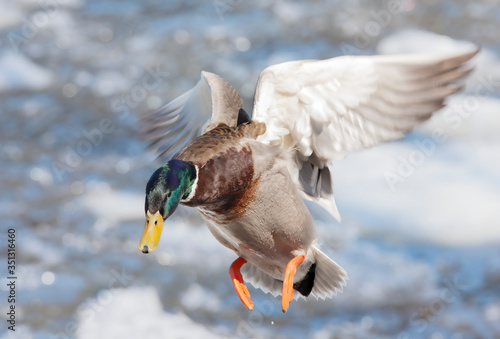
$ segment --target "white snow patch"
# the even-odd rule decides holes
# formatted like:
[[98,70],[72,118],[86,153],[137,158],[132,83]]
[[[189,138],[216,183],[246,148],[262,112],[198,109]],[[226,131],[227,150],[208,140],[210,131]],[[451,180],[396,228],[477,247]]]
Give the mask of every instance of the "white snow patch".
[[500,100],[495,98],[479,96],[463,95],[455,95],[448,101],[447,106],[433,116],[429,121],[422,125],[419,129],[429,133],[439,129],[447,136],[454,139],[463,139],[469,141],[475,140],[484,143],[486,147],[496,142],[500,142],[500,113]]
[[218,297],[212,291],[205,288],[197,284],[192,284],[189,288],[184,294],[181,299],[182,304],[188,309],[192,310],[197,309],[205,309],[211,312],[216,312],[221,310],[222,306]]
[[[389,305],[394,306],[413,305],[423,303],[430,300],[438,294],[437,277],[429,265],[410,258],[401,257],[400,253],[387,251],[367,243],[362,246],[358,244],[358,248],[352,248],[331,257],[341,262],[343,267],[348,271],[349,279],[343,292],[334,298],[334,303],[347,310],[364,310],[381,308]],[[329,301],[325,303],[322,307],[328,306]]]
[[154,253],[159,256],[168,255],[174,265],[201,265],[200,269],[215,270],[225,266],[229,266],[237,257],[235,253],[222,245],[215,239],[202,220],[202,224],[195,224],[190,220],[183,220],[183,217],[178,214],[168,219],[165,223],[164,230],[157,249]]
[[400,31],[385,38],[380,41],[377,47],[378,54],[401,54],[418,53],[447,54],[471,49],[474,45],[468,41],[455,40],[447,36],[435,34],[431,32],[413,29],[409,29]]
[[82,205],[97,217],[112,223],[116,223],[129,220],[142,220],[144,217],[144,195],[112,190],[104,184],[91,190],[82,196],[81,201]]
[[41,90],[50,86],[53,82],[54,76],[50,71],[36,64],[21,54],[17,54],[13,52],[5,52],[0,57],[0,91],[19,90]]
[[205,327],[195,322],[183,313],[168,313],[163,311],[160,299],[155,289],[151,287],[142,288],[133,287],[126,289],[114,289],[109,291],[112,298],[110,302],[100,306],[95,312],[95,317],[89,320],[88,316],[80,316],[77,334],[77,339],[84,339],[105,338],[109,339],[118,338],[142,338],[146,339],[181,338],[220,338]]
[[[340,210],[344,221],[360,223],[362,232],[405,241],[429,241],[437,243],[465,245],[500,242],[500,230],[497,226],[500,219],[500,180],[498,176],[500,169],[500,139],[497,134],[500,127],[500,99],[479,97],[476,110],[466,114],[441,112],[421,129],[425,134],[418,134],[412,138],[384,145],[351,155],[337,165],[334,175],[335,191],[339,205],[346,205],[346,211]],[[445,142],[434,142],[431,136],[436,129],[446,136]],[[388,173],[396,174],[401,180],[391,186]],[[450,106],[460,103],[466,96],[451,99]],[[427,142],[428,151],[425,155],[419,147]],[[411,155],[419,154],[418,158]]]
[[[94,87],[94,91],[97,95],[104,96],[108,96],[116,94],[121,92],[125,92],[129,90],[131,86],[130,81],[120,73],[115,71],[103,71],[98,73],[94,80],[95,80]],[[137,94],[133,93],[141,98],[141,96],[147,91],[143,88],[139,88],[141,92]]]

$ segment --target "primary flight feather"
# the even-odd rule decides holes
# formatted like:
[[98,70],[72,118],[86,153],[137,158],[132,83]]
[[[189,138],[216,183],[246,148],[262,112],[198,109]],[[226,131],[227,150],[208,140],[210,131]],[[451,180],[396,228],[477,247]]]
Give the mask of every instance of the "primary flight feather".
[[348,56],[319,61],[311,60],[287,62],[269,67],[262,72],[258,81],[251,120],[242,108],[242,99],[232,86],[219,76],[208,72],[202,72],[200,80],[195,87],[144,119],[147,139],[153,151],[167,161],[151,176],[146,189],[146,225],[138,248],[147,254],[157,247],[164,222],[180,204],[197,208],[215,238],[239,256],[228,269],[236,291],[245,306],[252,310],[253,304],[244,282],[243,276],[255,286],[275,295],[282,294],[282,310],[286,312],[295,290],[304,296],[312,295],[318,298],[329,298],[341,290],[347,278],[345,271],[318,249],[312,217],[302,199],[317,202],[339,221],[340,217],[334,200],[330,164],[348,152],[370,147],[378,143],[400,138],[444,106],[444,98],[462,89],[458,81],[471,71],[463,65],[477,53],[477,48],[465,52],[443,55]]

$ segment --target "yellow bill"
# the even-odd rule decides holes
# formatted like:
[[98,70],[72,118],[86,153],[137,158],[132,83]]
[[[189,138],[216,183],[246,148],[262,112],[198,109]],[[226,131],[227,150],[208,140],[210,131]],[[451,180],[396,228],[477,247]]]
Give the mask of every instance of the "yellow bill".
[[158,210],[155,214],[151,214],[148,210],[146,216],[146,222],[144,230],[138,246],[138,249],[144,253],[148,253],[153,251],[157,248],[163,227],[165,221]]

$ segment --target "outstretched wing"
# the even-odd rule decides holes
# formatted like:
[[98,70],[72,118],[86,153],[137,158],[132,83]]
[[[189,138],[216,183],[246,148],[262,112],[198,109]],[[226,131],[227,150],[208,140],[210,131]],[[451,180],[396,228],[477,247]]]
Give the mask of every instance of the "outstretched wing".
[[149,143],[149,147],[154,153],[159,153],[159,157],[165,160],[169,160],[190,140],[215,127],[220,123],[224,123],[229,126],[234,127],[243,120],[248,120],[246,114],[241,108],[242,99],[233,87],[218,75],[202,71],[200,80],[195,87],[161,108],[156,112],[144,118],[143,123],[144,129],[143,133],[144,139]]
[[258,140],[265,143],[278,144],[294,150],[296,166],[292,171],[297,183],[305,198],[317,202],[340,220],[333,196],[329,166],[332,160],[342,157],[347,152],[370,147],[378,143],[399,138],[419,124],[431,117],[432,113],[443,107],[445,98],[461,89],[457,81],[471,71],[462,66],[479,51],[475,47],[467,52],[450,55],[347,56],[319,61],[294,61],[271,66],[261,73],[257,87],[253,113],[253,119],[266,122],[267,130]]

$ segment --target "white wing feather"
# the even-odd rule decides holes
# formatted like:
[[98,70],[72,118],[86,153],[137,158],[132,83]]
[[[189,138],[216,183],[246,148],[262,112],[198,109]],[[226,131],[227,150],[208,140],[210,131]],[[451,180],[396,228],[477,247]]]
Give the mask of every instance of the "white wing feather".
[[348,56],[319,61],[293,61],[271,66],[261,73],[256,91],[253,114],[253,120],[266,122],[267,132],[257,140],[267,144],[279,145],[293,150],[296,161],[290,172],[306,199],[317,202],[339,220],[340,216],[335,205],[328,166],[332,160],[340,158],[347,152],[370,147],[378,143],[399,138],[425,120],[442,107],[445,97],[462,89],[455,82],[471,71],[460,67],[478,52],[476,48],[465,53],[444,56],[422,55],[378,56]]

